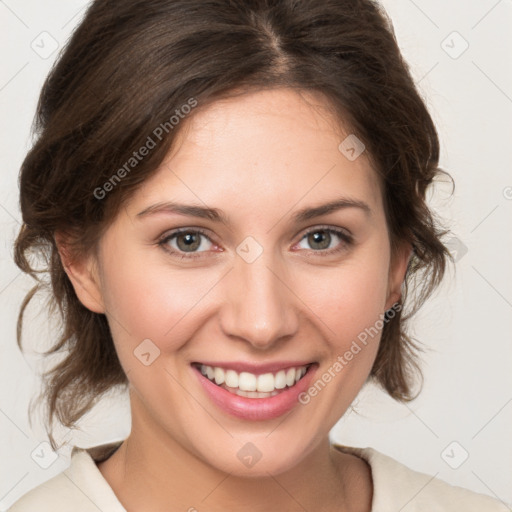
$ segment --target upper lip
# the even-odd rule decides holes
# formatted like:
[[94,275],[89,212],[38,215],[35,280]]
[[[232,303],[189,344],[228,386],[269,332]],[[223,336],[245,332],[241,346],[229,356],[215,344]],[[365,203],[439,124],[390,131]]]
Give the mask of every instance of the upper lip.
[[268,373],[273,373],[290,368],[306,366],[313,364],[313,361],[292,361],[288,360],[286,361],[275,361],[261,364],[239,361],[203,361],[191,363],[197,365],[202,365],[234,370],[238,373],[247,372],[257,375]]

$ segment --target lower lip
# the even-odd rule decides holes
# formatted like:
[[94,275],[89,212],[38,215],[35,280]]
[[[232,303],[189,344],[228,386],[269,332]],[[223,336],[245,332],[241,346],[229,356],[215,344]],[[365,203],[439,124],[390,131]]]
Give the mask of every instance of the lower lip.
[[276,396],[265,398],[249,398],[240,396],[232,393],[217,385],[204,376],[197,367],[193,366],[192,367],[198,377],[200,382],[209,398],[220,408],[225,412],[242,419],[256,421],[269,420],[279,417],[288,412],[295,406],[299,405],[298,396],[307,389],[316,370],[315,364],[308,367],[306,374],[293,386],[282,391]]

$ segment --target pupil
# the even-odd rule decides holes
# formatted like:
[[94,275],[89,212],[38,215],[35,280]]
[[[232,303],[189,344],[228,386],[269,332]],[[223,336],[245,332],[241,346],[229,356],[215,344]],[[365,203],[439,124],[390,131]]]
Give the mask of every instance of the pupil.
[[318,231],[310,235],[310,243],[312,243],[312,245],[317,244],[321,244],[319,245],[321,246],[316,248],[323,249],[328,248],[330,241],[330,236],[326,231],[322,230],[323,231]]
[[[178,236],[177,241],[179,248],[182,250],[188,251],[196,249],[199,247],[200,243],[199,237],[194,234],[188,233],[184,235]],[[179,243],[184,239],[185,246]]]

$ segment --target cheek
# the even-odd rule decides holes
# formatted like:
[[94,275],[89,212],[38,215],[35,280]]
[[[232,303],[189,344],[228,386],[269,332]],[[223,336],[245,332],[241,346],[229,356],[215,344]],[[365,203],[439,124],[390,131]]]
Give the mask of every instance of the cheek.
[[194,311],[219,279],[218,272],[200,272],[184,268],[179,269],[154,262],[149,258],[133,254],[129,257],[119,258],[104,265],[103,294],[115,340],[123,340],[123,351],[126,344],[125,339],[130,338],[129,346],[133,346],[148,338],[154,340],[163,350],[176,350],[181,342],[190,335],[186,327]]
[[[298,294],[315,314],[315,328],[322,331],[327,341],[325,362],[319,373],[317,378],[329,383],[325,403],[332,407],[332,411],[324,413],[332,415],[333,421],[340,417],[353,400],[368,377],[379,347],[382,331],[387,289],[388,265],[386,258],[373,258],[374,251],[369,251],[365,256],[361,253],[359,258],[341,265],[336,269],[318,269],[303,280]],[[382,255],[382,251],[376,251],[375,254]]]
[[359,258],[341,265],[336,269],[318,269],[307,274],[307,279],[302,279],[298,294],[314,314],[309,314],[314,326],[317,341],[319,332],[323,333],[323,340],[317,343],[323,355],[322,364],[310,386],[300,398],[301,403],[307,407],[312,423],[321,423],[329,430],[346,411],[361,389],[367,379],[376,356],[379,346],[383,324],[382,320],[384,311],[387,286],[387,262],[368,257],[364,258],[362,253]]
[[361,331],[374,324],[384,311],[386,298],[387,284],[387,267],[381,262],[361,262],[342,265],[337,269],[331,269],[313,272],[302,283],[300,293],[308,307],[324,322],[331,334],[335,333],[340,343],[346,343],[348,339],[355,339]]

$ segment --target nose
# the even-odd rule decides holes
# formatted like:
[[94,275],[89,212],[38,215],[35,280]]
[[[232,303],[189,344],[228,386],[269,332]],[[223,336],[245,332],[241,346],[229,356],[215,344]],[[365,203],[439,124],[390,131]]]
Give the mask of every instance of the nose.
[[298,300],[287,278],[285,270],[282,265],[273,261],[264,251],[262,255],[250,264],[242,258],[236,256],[233,270],[229,272],[225,283],[227,300],[220,314],[222,331],[229,337],[241,339],[260,350],[267,350],[283,338],[292,336],[298,329],[298,313],[297,308]]

